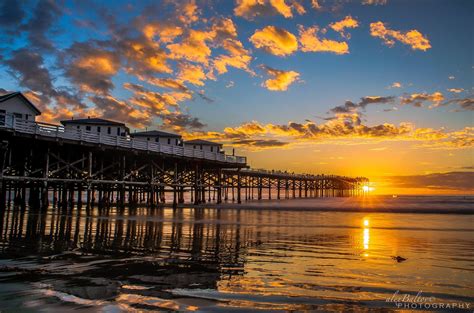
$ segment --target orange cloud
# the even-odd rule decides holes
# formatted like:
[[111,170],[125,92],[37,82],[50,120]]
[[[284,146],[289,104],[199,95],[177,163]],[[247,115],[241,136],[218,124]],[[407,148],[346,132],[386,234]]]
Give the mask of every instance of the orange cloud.
[[340,42],[332,40],[326,39],[322,39],[318,38],[317,33],[319,29],[315,26],[307,28],[300,26],[299,31],[300,36],[299,40],[302,47],[301,50],[305,52],[331,52],[337,54],[345,54],[349,53],[349,48],[347,42]]
[[269,90],[274,91],[286,91],[291,84],[296,80],[297,80],[300,74],[294,71],[287,71],[279,70],[266,66],[261,67],[271,78],[265,81],[262,85]]
[[200,63],[208,65],[211,53],[211,49],[207,44],[208,41],[213,41],[216,32],[208,31],[203,31],[190,29],[180,43],[176,43],[167,45],[167,47],[170,51],[170,57],[174,59],[183,59],[189,61]]
[[311,4],[312,8],[317,9],[315,10],[320,10],[322,8],[319,2],[319,0],[311,0]]
[[157,73],[171,73],[172,70],[167,63],[168,56],[155,42],[141,38],[137,39],[123,40],[120,44],[121,51],[126,59],[127,63],[125,70],[129,73],[137,75],[144,75],[148,76]]
[[249,65],[252,58],[247,50],[245,49],[240,41],[233,39],[227,39],[222,43],[222,47],[227,51],[228,51],[228,55],[222,55],[217,57],[214,61],[214,66],[219,74],[227,73],[227,67],[229,66],[251,72]]
[[286,18],[293,18],[293,9],[299,14],[303,14],[306,12],[303,6],[296,0],[289,1],[281,0],[237,0],[234,10],[234,15],[241,17],[251,20],[256,17],[276,14],[280,14]]
[[169,43],[173,41],[177,37],[183,34],[183,30],[180,26],[165,24],[160,22],[151,23],[147,24],[143,27],[142,31],[145,37],[149,40],[154,40],[157,36],[159,41],[165,43]]
[[195,0],[190,0],[186,1],[182,1],[176,2],[178,5],[177,4],[178,19],[184,24],[190,24],[195,22],[199,20],[199,17],[200,11],[197,6]]
[[401,104],[410,105],[414,106],[415,107],[422,107],[424,102],[431,102],[432,104],[430,108],[439,106],[440,103],[445,99],[443,94],[442,93],[438,91],[431,94],[425,93],[416,93],[412,94],[407,97],[402,97],[401,102]]
[[328,26],[335,31],[341,34],[341,36],[349,38],[349,36],[344,33],[344,30],[348,28],[357,28],[359,25],[357,20],[353,18],[349,15],[350,16],[346,16],[343,20],[333,23],[332,23]]
[[418,30],[411,30],[404,33],[394,30],[387,28],[383,22],[379,21],[380,22],[370,23],[370,32],[371,36],[381,38],[385,44],[391,47],[395,44],[395,39],[405,44],[410,46],[414,50],[420,50],[425,51],[431,48],[431,45],[428,39],[421,34]]
[[254,34],[250,38],[250,42],[252,42],[256,48],[260,48],[271,54],[278,56],[283,56],[290,55],[298,49],[298,43],[296,37],[291,33],[281,28],[273,26],[268,26],[260,30],[256,30]]
[[110,51],[94,47],[84,44],[76,44],[68,50],[70,59],[66,69],[66,73],[73,83],[77,85],[82,91],[103,94],[107,94],[114,86],[110,78],[117,73],[121,65],[118,55]]
[[198,65],[183,62],[178,65],[179,70],[178,74],[177,79],[182,82],[188,82],[195,85],[199,86],[203,86],[204,82],[203,81],[207,79],[206,75],[204,72],[202,67]]

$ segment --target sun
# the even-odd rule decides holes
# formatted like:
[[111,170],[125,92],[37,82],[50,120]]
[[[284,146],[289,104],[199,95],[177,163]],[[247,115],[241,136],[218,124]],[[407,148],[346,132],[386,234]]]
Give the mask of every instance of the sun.
[[364,192],[369,192],[370,191],[370,187],[366,185],[365,184],[362,188]]

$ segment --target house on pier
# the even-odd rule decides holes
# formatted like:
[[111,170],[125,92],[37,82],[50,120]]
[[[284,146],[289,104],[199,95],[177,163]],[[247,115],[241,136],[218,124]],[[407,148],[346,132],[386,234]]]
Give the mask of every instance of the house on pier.
[[13,119],[17,120],[30,121],[34,122],[36,120],[36,116],[40,115],[41,111],[30,101],[20,92],[13,92],[0,96],[0,124],[4,126],[6,121],[13,121]]
[[166,132],[158,130],[150,130],[152,131],[136,132],[131,134],[132,137],[138,140],[148,141],[152,141],[157,143],[171,145],[179,146],[182,145],[182,139],[181,135]]
[[129,135],[130,132],[128,127],[123,123],[104,119],[100,118],[91,118],[89,117],[85,119],[78,119],[64,120],[60,123],[65,127],[65,131],[80,130],[100,134],[113,135],[125,137]]
[[202,150],[205,152],[215,152],[217,153],[222,152],[222,144],[217,143],[205,140],[197,139],[193,140],[185,141],[184,144],[185,147],[189,147],[195,149]]

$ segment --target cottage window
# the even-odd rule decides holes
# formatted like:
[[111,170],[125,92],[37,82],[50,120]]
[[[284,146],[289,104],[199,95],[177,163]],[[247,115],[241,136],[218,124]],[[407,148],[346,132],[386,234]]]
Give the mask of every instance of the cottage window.
[[178,145],[178,139],[175,139],[175,145]]
[[17,118],[21,119],[22,118],[22,114],[18,113],[14,113],[14,117]]
[[111,134],[111,127],[108,127],[107,129],[107,133],[110,134]]
[[156,137],[155,140],[155,142],[159,142],[159,137]]
[[77,125],[77,129],[79,130],[80,129],[80,125]]
[[101,128],[99,125],[97,128],[97,132],[100,133],[101,132]]
[[202,144],[201,146],[200,144],[200,150],[204,149],[203,148]]
[[193,149],[196,149],[196,145],[195,146],[194,144]]
[[120,127],[118,127],[117,130],[117,136],[120,136]]
[[91,126],[86,126],[86,130],[88,131],[91,131]]
[[213,148],[215,147],[211,146],[210,149],[211,152],[213,152]]

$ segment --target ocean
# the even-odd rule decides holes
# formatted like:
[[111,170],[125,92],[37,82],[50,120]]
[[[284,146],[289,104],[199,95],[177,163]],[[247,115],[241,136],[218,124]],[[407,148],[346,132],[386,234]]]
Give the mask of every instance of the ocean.
[[421,311],[472,312],[474,304],[474,197],[374,197],[266,201],[195,208],[160,208],[92,209],[87,215],[84,208],[63,209],[50,207],[46,209],[9,207],[0,214],[0,312],[127,312],[170,311],[222,312],[289,311],[362,312]]

